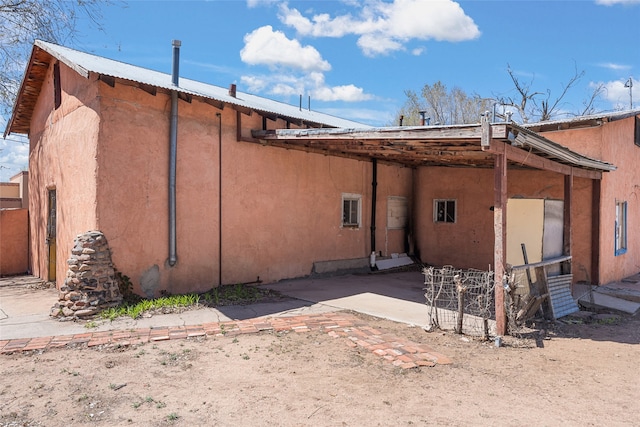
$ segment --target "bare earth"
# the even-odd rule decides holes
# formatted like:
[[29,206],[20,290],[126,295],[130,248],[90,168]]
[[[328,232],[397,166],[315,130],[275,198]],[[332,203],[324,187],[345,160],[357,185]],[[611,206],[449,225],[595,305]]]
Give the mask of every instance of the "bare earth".
[[488,425],[513,426],[532,425],[619,426],[640,425],[640,319],[628,317],[614,324],[554,324],[545,334],[526,339],[506,338],[500,349],[495,344],[444,332],[427,332],[415,327],[358,315],[376,328],[428,345],[451,358],[454,364],[401,370],[366,349],[348,347],[343,338],[333,338],[324,332],[288,333],[263,332],[259,334],[158,342],[130,347],[76,348],[0,356],[0,426],[70,426],[91,425],[114,426],[313,426]]

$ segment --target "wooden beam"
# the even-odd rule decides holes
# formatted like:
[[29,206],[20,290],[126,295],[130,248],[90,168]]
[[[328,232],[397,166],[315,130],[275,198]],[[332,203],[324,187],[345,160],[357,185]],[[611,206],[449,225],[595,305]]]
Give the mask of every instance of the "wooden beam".
[[505,152],[509,161],[537,169],[545,170],[565,175],[572,175],[579,178],[598,179],[602,179],[602,172],[598,171],[578,168],[563,164],[550,159],[539,156],[530,152],[494,139],[492,138],[490,152],[496,153]]
[[507,331],[506,314],[504,303],[504,298],[503,277],[505,273],[506,261],[506,228],[507,180],[507,154],[504,152],[495,155],[494,178],[494,247],[495,295],[496,329],[497,335],[505,335]]

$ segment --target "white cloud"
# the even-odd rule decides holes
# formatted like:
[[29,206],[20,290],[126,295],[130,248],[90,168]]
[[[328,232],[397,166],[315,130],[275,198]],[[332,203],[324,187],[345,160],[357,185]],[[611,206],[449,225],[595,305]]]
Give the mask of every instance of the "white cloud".
[[266,65],[272,67],[286,67],[308,71],[327,71],[331,69],[331,65],[327,61],[323,59],[319,52],[312,46],[302,46],[299,41],[288,39],[284,33],[280,31],[274,31],[272,27],[268,25],[259,28],[248,34],[244,38],[245,45],[240,53],[242,61],[251,65]]
[[314,97],[322,101],[344,101],[351,102],[367,100],[371,99],[373,97],[364,93],[363,89],[350,84],[341,86],[327,87],[327,86],[316,88],[313,92]]
[[[629,88],[624,85],[628,83],[628,79],[624,80],[618,80],[606,82],[594,82],[590,83],[590,87],[595,88],[600,86],[604,87],[603,96],[604,99],[611,103],[612,107],[615,109],[625,110],[629,108],[630,97],[629,96]],[[634,108],[637,107],[640,100],[640,79],[633,79],[632,93],[632,97],[634,101]]]
[[364,89],[351,84],[332,86],[326,85],[324,72],[331,70],[331,65],[323,59],[319,52],[313,46],[303,46],[296,40],[289,39],[282,31],[274,31],[271,26],[263,26],[246,35],[244,39],[245,45],[240,53],[242,61],[251,65],[264,65],[278,71],[270,75],[246,75],[241,77],[241,82],[246,86],[248,91],[254,93],[265,93],[285,98],[297,97],[301,94],[310,94],[312,99],[323,101],[342,101],[351,102],[372,99],[372,95],[365,93]]
[[608,69],[615,71],[621,71],[630,70],[631,66],[627,65],[611,63],[602,63],[597,65],[601,66],[600,67]]
[[277,73],[277,74],[257,76],[247,75],[241,77],[241,82],[247,87],[247,91],[252,93],[261,92],[280,97],[289,98],[296,98],[302,95],[310,95],[312,101],[336,101],[353,102],[370,100],[374,98],[373,95],[365,93],[364,89],[351,84],[332,86],[326,84],[324,74],[319,72],[303,73],[297,75]]
[[309,19],[296,9],[290,9],[285,2],[280,7],[280,21],[293,28],[302,36],[323,37],[342,37],[348,35],[359,35],[357,43],[365,55],[374,56],[404,49],[404,44],[411,40],[431,40],[455,42],[474,39],[480,36],[480,31],[473,21],[456,2],[449,0],[394,0],[391,4],[380,0],[371,0],[363,4],[357,16],[346,14],[333,17],[327,14],[317,14]]
[[250,8],[254,8],[263,5],[267,5],[267,6],[280,0],[247,0],[247,7]]
[[604,5],[606,6],[610,6],[618,4],[627,5],[636,4],[640,4],[640,0],[596,0],[596,4]]
[[0,181],[5,182],[9,180],[9,178],[23,170],[27,170],[28,162],[28,153],[29,149],[28,140],[27,140],[18,136],[9,135],[6,139],[0,139]]

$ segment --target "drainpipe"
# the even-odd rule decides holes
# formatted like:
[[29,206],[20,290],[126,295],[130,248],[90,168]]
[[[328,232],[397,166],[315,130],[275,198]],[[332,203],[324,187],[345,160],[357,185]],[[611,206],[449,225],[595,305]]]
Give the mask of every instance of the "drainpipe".
[[[178,107],[178,94],[176,90],[171,90],[171,97],[170,137],[169,167],[169,257],[168,262],[171,267],[175,266],[177,262],[176,214],[176,195],[177,143]],[[179,40],[172,40],[173,52],[172,79],[173,86],[178,87],[179,79],[179,55],[181,43]]]
[[[218,189],[219,193],[218,203],[219,217],[218,215],[219,227],[219,257],[218,262],[219,266],[218,282],[219,286],[222,286],[222,234],[223,230],[222,223],[222,158],[222,120],[221,113],[216,113],[218,120],[218,132],[219,164],[219,185]],[[235,85],[233,85],[234,96],[235,96]]]
[[372,162],[372,187],[371,222],[371,257],[372,269],[375,265],[376,240],[375,239],[376,225],[377,185],[377,159],[373,157]]

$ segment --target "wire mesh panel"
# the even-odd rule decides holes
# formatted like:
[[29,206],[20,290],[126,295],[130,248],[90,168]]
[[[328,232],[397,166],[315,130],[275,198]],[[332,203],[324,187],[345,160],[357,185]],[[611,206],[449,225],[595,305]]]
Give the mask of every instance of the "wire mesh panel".
[[494,273],[490,271],[456,269],[451,266],[445,266],[441,268],[427,267],[422,270],[425,277],[425,293],[426,303],[429,307],[429,325],[433,328],[448,330],[452,329],[459,333],[486,337],[495,327]]

